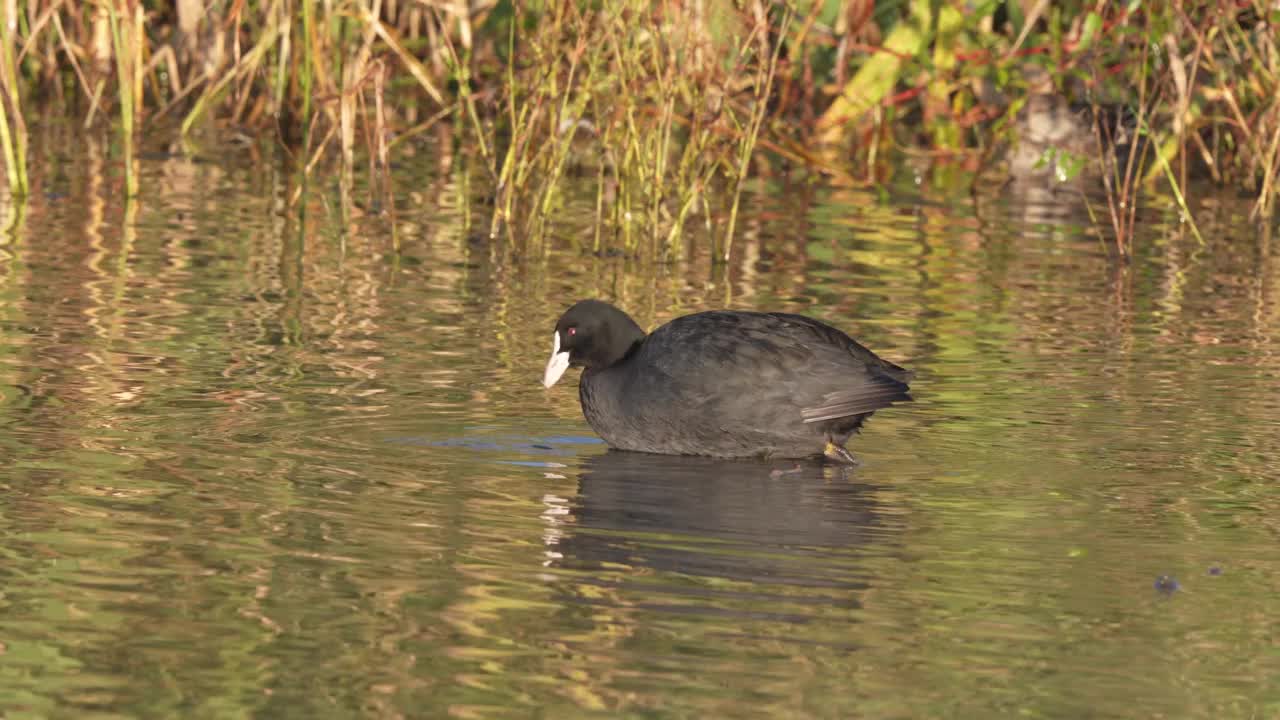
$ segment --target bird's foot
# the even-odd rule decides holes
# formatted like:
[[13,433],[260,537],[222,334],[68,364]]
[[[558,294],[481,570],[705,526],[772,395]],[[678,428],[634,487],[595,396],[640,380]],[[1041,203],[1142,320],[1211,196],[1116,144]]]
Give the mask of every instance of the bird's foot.
[[828,441],[823,453],[825,457],[834,462],[846,465],[853,466],[860,465],[860,461],[844,447]]

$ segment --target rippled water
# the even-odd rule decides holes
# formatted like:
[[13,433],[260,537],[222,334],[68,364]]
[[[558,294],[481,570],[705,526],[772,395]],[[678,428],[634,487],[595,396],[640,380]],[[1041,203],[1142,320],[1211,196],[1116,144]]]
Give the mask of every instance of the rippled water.
[[[260,164],[158,158],[144,162],[143,199],[125,205],[114,169],[95,145],[46,181],[0,247],[0,713],[7,717],[875,717],[1280,717],[1280,490],[1280,321],[1277,249],[1231,198],[1202,207],[1203,249],[1166,213],[1149,210],[1130,266],[1112,261],[1072,198],[1041,205],[1011,195],[893,193],[894,200],[844,188],[769,186],[753,199],[727,275],[699,253],[661,267],[556,250],[544,262],[501,250],[467,232],[457,172],[410,159],[399,172],[394,213],[342,215],[328,187],[308,192],[305,215],[288,210],[289,178]],[[864,463],[857,469],[608,453],[581,419],[573,377],[548,393],[538,383],[555,318],[574,298],[615,298],[648,327],[681,313],[722,306],[803,311],[847,329],[881,354],[916,370],[915,403],[879,413],[852,446]],[[563,240],[582,230],[569,206]]]

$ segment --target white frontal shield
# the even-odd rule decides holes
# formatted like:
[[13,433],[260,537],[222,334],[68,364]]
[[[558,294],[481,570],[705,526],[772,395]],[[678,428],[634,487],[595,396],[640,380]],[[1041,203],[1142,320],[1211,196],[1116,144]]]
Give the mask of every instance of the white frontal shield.
[[569,351],[560,351],[560,342],[559,333],[555,332],[553,336],[553,350],[544,373],[543,383],[545,388],[549,388],[557,382],[568,368],[570,364]]

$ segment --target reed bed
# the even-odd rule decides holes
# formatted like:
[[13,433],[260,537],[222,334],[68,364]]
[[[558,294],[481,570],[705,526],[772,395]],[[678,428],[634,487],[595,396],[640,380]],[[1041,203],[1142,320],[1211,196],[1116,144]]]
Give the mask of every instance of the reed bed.
[[925,161],[935,182],[967,182],[1005,170],[1013,148],[1030,146],[1038,99],[1049,98],[1079,130],[1080,142],[1045,145],[1033,167],[1064,186],[1099,185],[1107,202],[1094,216],[1126,255],[1138,204],[1148,197],[1172,198],[1193,231],[1196,180],[1251,192],[1255,218],[1272,222],[1280,192],[1280,6],[1271,0],[1149,3],[929,0],[861,0],[722,3],[709,0],[240,0],[230,3],[184,0],[147,4],[132,0],[0,0],[0,144],[9,192],[19,199],[30,190],[27,141],[30,124],[51,113],[90,126],[109,123],[120,133],[126,194],[141,192],[133,162],[140,133],[213,144],[226,131],[272,138],[293,157],[301,176],[336,164],[346,196],[357,168],[383,174],[399,145],[443,123],[454,142],[440,151],[470,155],[479,168],[477,230],[537,254],[558,237],[554,220],[565,203],[569,177],[595,176],[597,229],[591,238],[569,238],[583,250],[672,257],[691,236],[690,223],[700,221],[716,258],[730,254],[742,188],[753,174],[807,171],[847,184],[885,183],[906,154]]

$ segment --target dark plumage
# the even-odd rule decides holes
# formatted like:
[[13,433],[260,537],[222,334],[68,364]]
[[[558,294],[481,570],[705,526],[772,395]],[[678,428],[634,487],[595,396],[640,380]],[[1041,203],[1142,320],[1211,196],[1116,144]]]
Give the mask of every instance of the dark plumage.
[[550,388],[570,365],[585,367],[578,390],[584,414],[591,427],[613,448],[656,453],[732,457],[754,456],[795,458],[824,454],[839,461],[854,462],[843,445],[874,411],[908,399],[909,371],[882,359],[839,330],[818,321],[796,314],[729,311],[702,312],[675,319],[648,335],[623,311],[602,301],[583,300],[566,311],[557,324],[544,384]]

